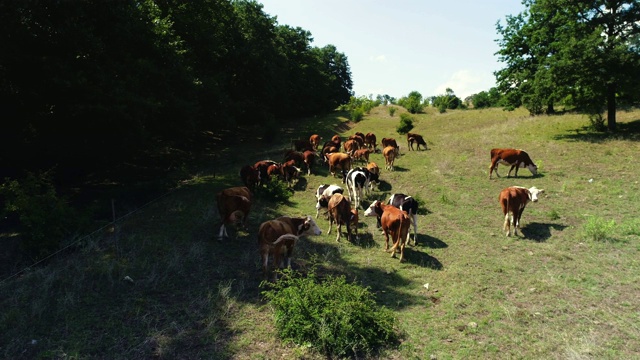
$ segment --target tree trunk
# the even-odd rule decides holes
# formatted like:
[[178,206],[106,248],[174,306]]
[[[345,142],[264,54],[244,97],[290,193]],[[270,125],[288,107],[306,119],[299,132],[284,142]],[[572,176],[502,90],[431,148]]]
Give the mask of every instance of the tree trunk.
[[607,84],[607,106],[608,112],[607,116],[608,130],[611,131],[616,131],[616,82],[611,83]]

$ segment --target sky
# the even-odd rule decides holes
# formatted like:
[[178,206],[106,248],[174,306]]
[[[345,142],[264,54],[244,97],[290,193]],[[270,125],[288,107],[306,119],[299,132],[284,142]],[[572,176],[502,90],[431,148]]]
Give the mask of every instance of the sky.
[[262,4],[264,13],[277,18],[278,24],[299,27],[310,32],[314,40],[311,46],[320,47],[331,44],[347,57],[353,79],[353,90],[356,96],[387,95],[398,98],[408,95],[412,91],[418,91],[424,97],[442,95],[448,87],[461,99],[482,91],[486,91],[495,86],[494,72],[505,67],[495,54],[499,49],[496,39],[500,38],[496,30],[496,22],[505,23],[506,15],[516,15],[525,9],[520,0],[383,0],[257,0]]

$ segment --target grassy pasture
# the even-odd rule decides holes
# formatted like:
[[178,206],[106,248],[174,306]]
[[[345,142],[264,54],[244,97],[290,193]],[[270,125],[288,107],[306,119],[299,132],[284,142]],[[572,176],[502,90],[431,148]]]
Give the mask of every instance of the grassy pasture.
[[[348,279],[370,287],[381,303],[395,311],[404,337],[400,346],[380,354],[380,358],[415,359],[523,358],[570,359],[635,358],[640,352],[640,224],[639,214],[640,111],[619,112],[620,134],[605,137],[585,130],[586,117],[572,114],[531,117],[523,110],[508,113],[499,109],[437,113],[434,108],[414,117],[414,132],[424,135],[430,149],[408,153],[405,139],[395,132],[400,110],[392,118],[382,106],[354,125],[338,114],[283,126],[280,144],[268,145],[247,141],[223,149],[179,189],[120,221],[116,227],[86,239],[78,251],[55,259],[44,267],[33,269],[0,285],[0,358],[246,359],[319,358],[303,347],[283,346],[275,336],[271,311],[260,295],[260,266],[256,243],[257,226],[263,221],[282,215],[315,214],[314,190],[322,183],[340,183],[321,166],[297,183],[295,195],[284,205],[258,199],[250,217],[249,232],[240,231],[237,238],[220,242],[212,238],[220,226],[213,195],[221,188],[239,185],[238,168],[268,158],[279,161],[290,140],[319,133],[326,139],[337,132],[343,139],[357,131],[398,139],[402,151],[394,172],[384,171],[384,161],[379,153],[370,157],[382,167],[381,186],[363,204],[401,191],[420,199],[418,246],[408,246],[403,264],[382,251],[384,239],[375,227],[375,219],[361,217],[358,241],[335,243],[335,233],[302,239],[296,248],[294,268],[303,272],[315,263],[324,273],[345,274]],[[522,235],[507,239],[502,231],[503,218],[497,199],[500,189],[514,185],[546,189],[538,203],[528,205],[522,218]],[[525,148],[538,165],[541,175],[533,178],[527,169],[520,169],[518,178],[506,178],[507,168],[500,166],[501,178],[488,179],[489,150],[494,147]],[[601,240],[594,240],[593,227],[604,231]],[[326,233],[328,222],[320,217],[319,225]],[[603,228],[601,224],[613,221],[616,226]]]

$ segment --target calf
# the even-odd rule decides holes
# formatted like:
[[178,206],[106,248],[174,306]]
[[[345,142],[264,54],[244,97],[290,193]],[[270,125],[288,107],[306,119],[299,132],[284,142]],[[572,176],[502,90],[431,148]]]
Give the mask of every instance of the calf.
[[422,145],[426,148],[424,149],[427,150],[427,145],[422,135],[411,133],[407,133],[407,138],[408,146],[409,150],[413,150],[413,147],[414,143],[417,144],[417,150],[420,150],[420,146]]
[[237,223],[240,218],[242,219],[242,224],[246,229],[249,214],[251,207],[251,203],[252,195],[250,191],[247,187],[231,187],[223,190],[216,194],[216,198],[218,210],[222,223],[219,232],[218,238],[220,241],[224,237],[229,237],[225,226]]
[[[397,193],[399,194],[392,194],[387,203],[406,212],[410,219],[414,229],[414,234],[413,239],[414,247],[417,243],[417,223],[418,201],[414,198],[410,196],[403,194]],[[407,233],[407,243],[410,244],[410,233]]]
[[309,142],[313,145],[314,149],[312,150],[316,150],[320,144],[322,138],[320,135],[314,134],[310,136]]
[[537,165],[535,165],[529,156],[524,150],[514,149],[506,149],[496,148],[491,150],[490,180],[494,169],[497,176],[499,176],[497,168],[499,164],[508,165],[512,165],[508,173],[508,177],[510,177],[511,172],[515,167],[515,177],[517,177],[518,172],[518,168],[522,167],[522,168],[526,167],[534,176],[537,175]]
[[[272,255],[274,267],[284,268],[285,262],[287,267],[291,267],[291,257],[296,240],[290,237],[280,238],[284,235],[293,235],[297,237],[307,235],[320,235],[322,232],[315,222],[310,216],[300,217],[288,217],[284,216],[276,219],[263,222],[260,226],[258,232],[258,242],[262,263],[263,275],[267,277],[269,269],[268,264],[269,255]],[[277,274],[274,273],[274,279],[277,279]]]
[[398,148],[392,146],[388,146],[383,149],[383,155],[385,159],[385,169],[389,170],[390,171],[394,171],[394,163],[395,159],[398,154]]
[[503,231],[506,231],[506,236],[509,237],[511,233],[511,226],[512,224],[514,229],[513,233],[517,237],[517,231],[520,227],[520,218],[526,206],[529,202],[538,202],[538,195],[543,193],[545,189],[537,189],[535,186],[529,189],[517,186],[512,186],[502,190],[499,196],[499,201],[501,205],[504,217]]
[[[327,235],[331,233],[333,223],[335,222],[337,226],[337,234],[336,241],[339,242],[341,235],[342,224],[346,224],[347,232],[347,240],[351,242],[351,205],[348,199],[338,192],[330,198],[328,205],[329,220],[330,224]],[[356,235],[357,237],[357,230]]]
[[324,184],[319,186],[317,190],[315,195],[317,200],[316,208],[317,212],[315,217],[318,218],[320,209],[328,207],[328,202],[332,195],[336,193],[343,194],[343,188],[337,185],[332,185]]
[[353,154],[353,158],[355,162],[355,160],[360,160],[366,163],[370,162],[369,161],[369,155],[374,151],[365,147],[364,149],[360,149],[356,150]]
[[[376,199],[363,214],[366,216],[379,216],[381,220],[381,224],[385,237],[385,251],[392,252],[392,257],[395,257],[396,249],[400,248],[400,262],[404,262],[404,250],[410,226],[410,220],[407,214],[403,211],[391,205],[386,205]],[[390,235],[394,243],[393,247],[389,250],[389,239]]]
[[365,145],[375,151],[377,145],[376,142],[377,140],[375,134],[374,134],[370,132],[366,134],[364,138],[365,140]]

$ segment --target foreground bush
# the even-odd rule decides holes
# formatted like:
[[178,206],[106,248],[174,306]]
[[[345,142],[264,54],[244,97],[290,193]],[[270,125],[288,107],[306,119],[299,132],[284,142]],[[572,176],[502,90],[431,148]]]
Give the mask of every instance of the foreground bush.
[[313,272],[306,276],[296,275],[290,271],[278,283],[269,284],[270,289],[263,293],[274,309],[276,325],[279,335],[284,341],[311,347],[328,357],[334,358],[351,357],[374,353],[397,342],[396,321],[391,311],[376,304],[373,294],[367,289],[355,284],[347,284],[344,277],[329,277],[321,282]]

